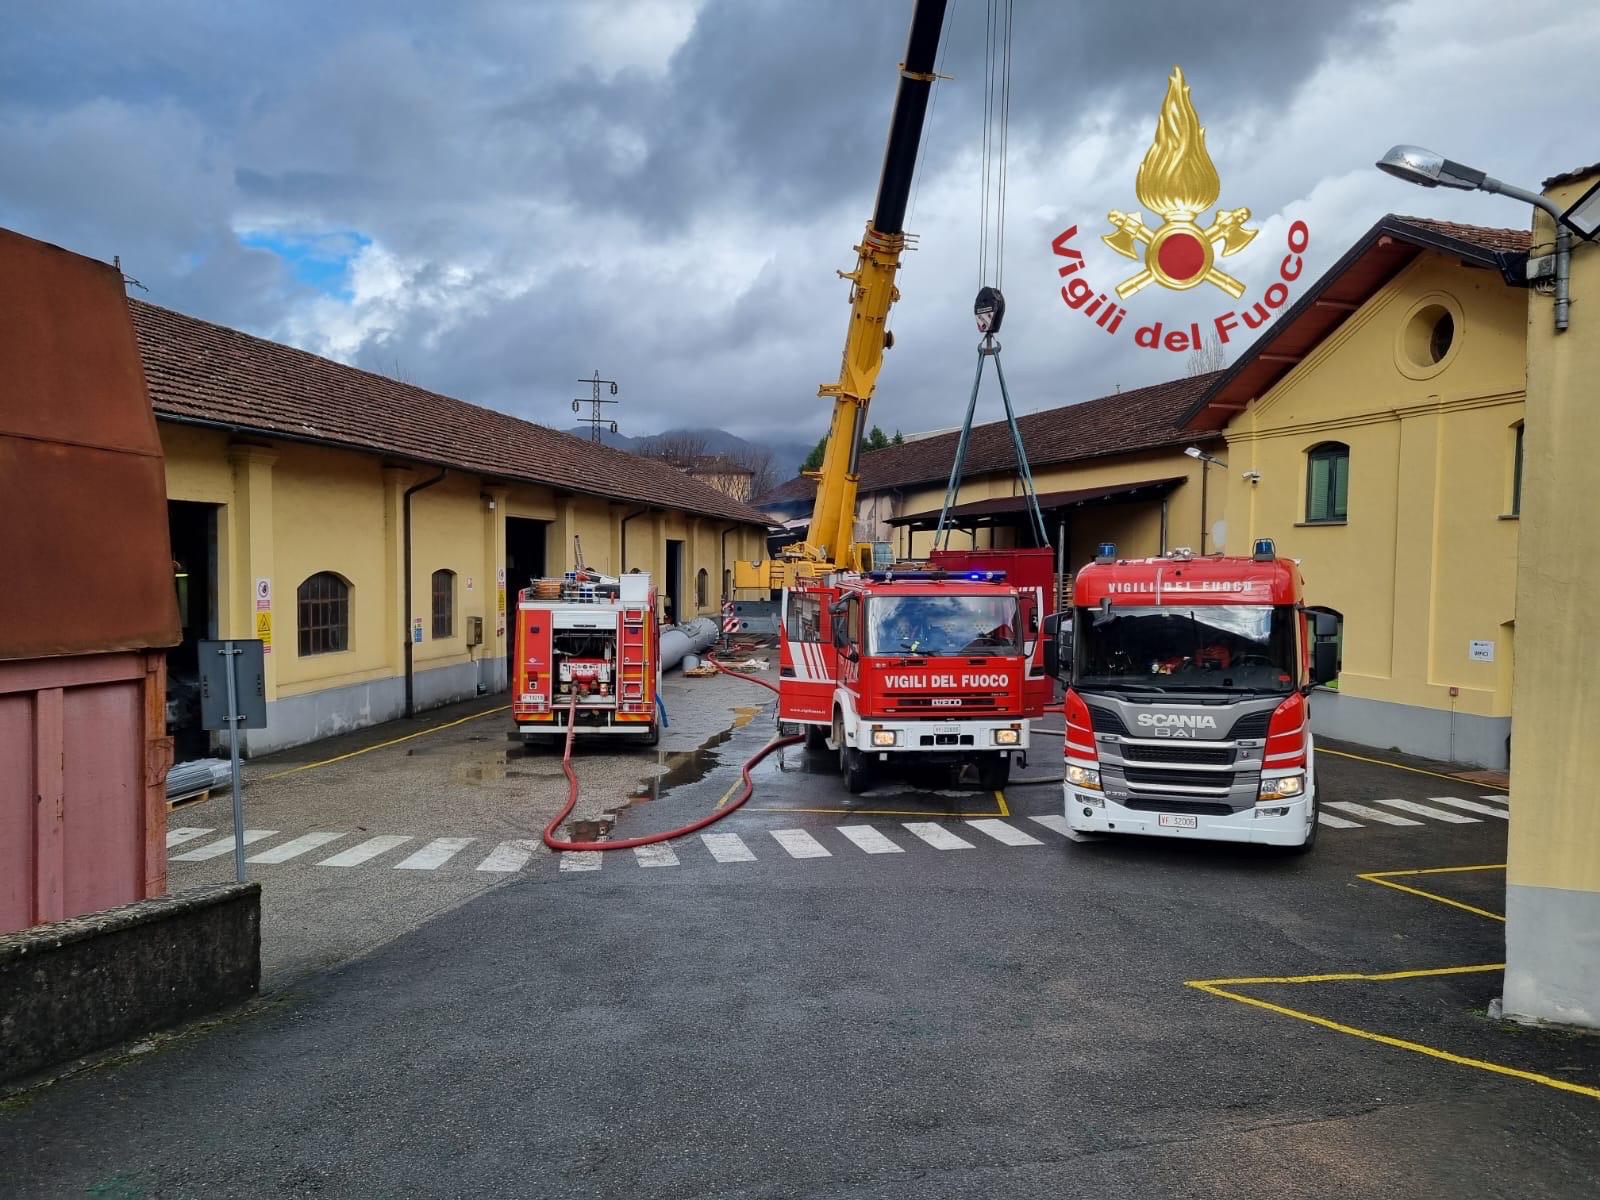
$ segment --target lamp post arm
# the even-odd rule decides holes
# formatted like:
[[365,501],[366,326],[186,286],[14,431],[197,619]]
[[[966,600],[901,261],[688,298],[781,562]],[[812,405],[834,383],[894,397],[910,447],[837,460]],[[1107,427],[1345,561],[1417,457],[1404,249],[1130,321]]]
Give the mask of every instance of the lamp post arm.
[[1521,200],[1548,213],[1553,219],[1556,231],[1554,256],[1555,260],[1555,297],[1554,316],[1556,332],[1565,332],[1569,323],[1570,296],[1569,291],[1571,239],[1570,231],[1561,220],[1562,208],[1545,196],[1485,175],[1479,186],[1481,190]]

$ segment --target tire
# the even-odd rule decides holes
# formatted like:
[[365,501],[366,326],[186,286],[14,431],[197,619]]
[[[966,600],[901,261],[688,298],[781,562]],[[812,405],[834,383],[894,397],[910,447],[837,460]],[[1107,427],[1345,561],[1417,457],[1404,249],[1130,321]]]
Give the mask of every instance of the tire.
[[808,752],[821,753],[827,751],[828,732],[824,727],[814,724],[807,724],[803,726],[805,740],[804,747]]
[[833,729],[834,739],[838,749],[840,774],[849,793],[860,794],[866,791],[871,782],[869,767],[864,757],[858,750],[845,744],[842,720],[836,713]]
[[1002,753],[982,760],[978,765],[977,771],[980,784],[986,789],[998,791],[1007,786],[1010,778],[1012,757],[1010,753]]
[[1314,847],[1316,842],[1320,825],[1318,818],[1320,806],[1314,788],[1311,800],[1310,827],[1305,841],[1300,845],[1286,848],[1286,852],[1291,855],[1298,856],[1310,853]]
[[660,727],[658,722],[652,721],[641,739],[641,745],[648,747],[654,747],[659,743],[660,737]]

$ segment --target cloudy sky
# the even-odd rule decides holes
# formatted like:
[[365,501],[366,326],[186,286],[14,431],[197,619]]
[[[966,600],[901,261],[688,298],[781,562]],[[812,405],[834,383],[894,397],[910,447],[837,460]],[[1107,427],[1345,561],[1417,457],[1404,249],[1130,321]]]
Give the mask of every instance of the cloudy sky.
[[[826,423],[815,385],[836,375],[848,295],[837,277],[871,209],[911,0],[395,0],[103,3],[14,0],[0,52],[0,224],[106,260],[117,254],[155,302],[561,427],[578,378],[596,369],[622,383],[624,433],[707,423],[748,436],[817,436]],[[1016,0],[1005,273],[1007,377],[1024,412],[1178,375],[1184,358],[1107,336],[1060,302],[1051,238],[1077,223],[1088,276],[1105,289],[1135,269],[1100,243],[1108,209],[1138,209],[1132,186],[1173,64],[1183,66],[1222,181],[1221,205],[1250,207],[1258,243],[1225,264],[1260,296],[1291,221],[1308,223],[1312,275],[1389,210],[1524,227],[1526,210],[1500,197],[1413,189],[1370,167],[1391,142],[1415,141],[1524,185],[1600,156],[1586,80],[1600,57],[1600,25],[1581,3],[1489,0],[1301,4]],[[873,418],[908,431],[958,422],[971,383],[978,260],[985,0],[952,0],[938,88],[908,227],[922,238],[906,265]],[[1191,293],[1137,296],[1137,319],[1207,319],[1232,303],[1209,285]]]

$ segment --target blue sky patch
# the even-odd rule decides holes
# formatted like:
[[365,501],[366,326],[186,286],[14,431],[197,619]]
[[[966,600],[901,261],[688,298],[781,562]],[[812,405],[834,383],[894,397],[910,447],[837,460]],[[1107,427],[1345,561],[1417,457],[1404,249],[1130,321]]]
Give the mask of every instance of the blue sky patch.
[[248,247],[270,251],[286,263],[297,281],[324,294],[348,301],[352,298],[348,277],[350,263],[361,250],[371,244],[371,239],[355,231],[308,233],[285,230],[252,230],[238,234],[240,243]]

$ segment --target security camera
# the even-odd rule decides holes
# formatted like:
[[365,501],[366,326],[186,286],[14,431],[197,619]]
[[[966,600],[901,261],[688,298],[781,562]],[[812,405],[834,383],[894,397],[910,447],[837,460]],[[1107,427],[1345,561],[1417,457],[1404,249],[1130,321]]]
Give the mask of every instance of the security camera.
[[1241,472],[1242,478],[1253,484],[1259,483],[1262,474],[1257,470],[1251,469]]

